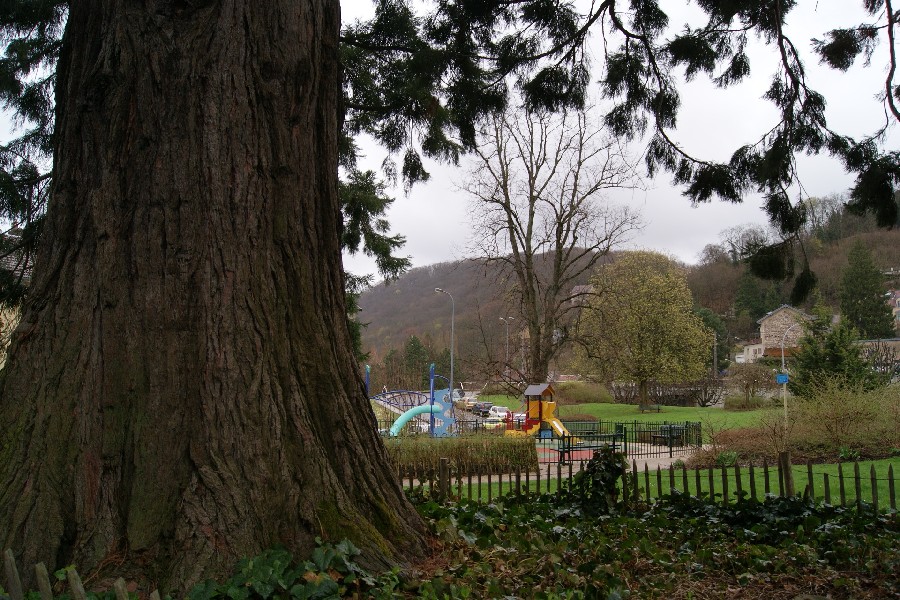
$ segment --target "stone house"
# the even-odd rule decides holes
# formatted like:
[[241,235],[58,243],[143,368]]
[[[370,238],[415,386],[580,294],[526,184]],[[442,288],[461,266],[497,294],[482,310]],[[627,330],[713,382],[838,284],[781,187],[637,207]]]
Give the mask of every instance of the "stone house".
[[757,321],[760,326],[760,334],[761,342],[765,348],[781,348],[782,340],[786,348],[792,348],[797,346],[800,338],[805,334],[801,323],[811,320],[811,316],[789,305],[783,305],[768,313]]
[[887,298],[888,303],[891,308],[894,321],[894,326],[896,331],[900,332],[900,290],[893,289],[888,291]]
[[792,350],[798,346],[799,340],[805,333],[801,324],[813,318],[806,313],[788,305],[783,305],[768,313],[757,321],[760,327],[760,339],[757,343],[749,344],[744,348],[743,359],[736,362],[753,363],[763,356],[769,356],[780,355],[781,348],[783,343],[787,355],[792,353],[788,350]]

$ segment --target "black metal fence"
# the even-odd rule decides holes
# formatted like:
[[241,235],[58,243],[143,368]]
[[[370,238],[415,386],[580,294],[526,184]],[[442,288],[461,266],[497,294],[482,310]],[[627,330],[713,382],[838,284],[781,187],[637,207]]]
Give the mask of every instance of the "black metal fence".
[[[611,445],[631,458],[645,458],[685,456],[702,446],[702,430],[700,422],[648,422],[636,421],[624,422],[602,421],[561,421],[568,433],[560,436],[551,429],[540,429],[535,436],[536,449],[539,463],[566,463],[574,461],[587,460],[592,456],[594,450],[604,445]],[[504,435],[511,425],[503,422],[499,426],[484,419],[473,418],[464,420],[457,420],[454,433],[458,435],[471,435],[477,433]],[[428,435],[428,414],[418,420],[414,419],[405,425],[399,435]],[[379,421],[379,429],[385,436],[392,425],[392,421]]]

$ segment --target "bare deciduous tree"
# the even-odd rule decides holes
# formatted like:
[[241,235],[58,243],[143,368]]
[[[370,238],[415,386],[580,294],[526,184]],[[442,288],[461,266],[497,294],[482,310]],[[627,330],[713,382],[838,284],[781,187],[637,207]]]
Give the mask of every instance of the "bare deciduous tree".
[[553,115],[537,112],[511,112],[491,120],[480,132],[481,144],[463,189],[472,197],[476,252],[488,261],[503,264],[511,276],[510,301],[521,315],[526,341],[525,377],[534,382],[546,379],[550,364],[568,340],[575,314],[592,291],[584,284],[598,262],[640,225],[637,213],[610,203],[605,194],[612,189],[635,188],[641,184],[634,165],[622,147],[589,119],[586,112],[569,112]]

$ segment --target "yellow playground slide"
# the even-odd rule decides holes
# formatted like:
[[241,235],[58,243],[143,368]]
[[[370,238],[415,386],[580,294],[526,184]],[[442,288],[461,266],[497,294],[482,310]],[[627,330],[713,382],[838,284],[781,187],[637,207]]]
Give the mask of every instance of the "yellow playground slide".
[[524,434],[531,435],[537,434],[540,428],[542,423],[548,423],[557,437],[570,436],[572,435],[570,433],[558,418],[552,417],[536,424],[529,429],[523,431]]
[[570,433],[561,422],[558,418],[553,417],[545,421],[551,426],[554,432],[558,437],[568,436],[572,435]]

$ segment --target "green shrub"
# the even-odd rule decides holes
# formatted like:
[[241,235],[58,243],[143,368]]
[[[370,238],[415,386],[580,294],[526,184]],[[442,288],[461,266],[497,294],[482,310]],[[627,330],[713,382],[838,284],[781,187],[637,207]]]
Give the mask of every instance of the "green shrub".
[[[369,572],[356,563],[362,554],[348,539],[335,544],[328,543],[316,538],[317,546],[307,561],[296,560],[288,551],[280,548],[270,549],[255,557],[241,559],[235,568],[233,576],[221,583],[209,580],[195,586],[187,595],[187,600],[240,600],[286,598],[298,599],[358,597],[391,598],[400,582],[399,568],[379,574]],[[116,598],[111,592],[109,597]]]
[[792,446],[802,449],[815,449],[833,457],[841,456],[842,448],[845,453],[854,452],[869,458],[884,456],[890,448],[900,446],[900,387],[894,386],[869,391],[841,389],[840,382],[824,381],[814,386],[810,399],[797,399],[793,412],[796,423],[792,435]]
[[569,498],[580,506],[586,515],[592,516],[609,514],[615,512],[619,493],[618,481],[626,471],[627,465],[624,455],[607,446],[594,451],[593,456],[584,467],[569,482],[566,493]]
[[854,461],[860,459],[860,453],[854,449],[843,446],[839,448],[838,458],[843,461]]
[[762,460],[774,461],[779,448],[790,449],[794,461],[825,461],[881,458],[890,456],[892,449],[900,447],[900,386],[892,386],[871,391],[842,389],[838,383],[824,381],[817,384],[814,395],[807,399],[793,397],[789,399],[789,429],[785,439],[782,408],[774,407],[763,417],[760,426],[739,428],[722,432],[717,439],[718,448],[716,452],[701,452],[691,460],[692,465],[710,466],[720,449],[735,451],[745,460],[759,464]]
[[554,399],[558,404],[563,405],[595,403],[612,403],[614,401],[612,396],[603,384],[580,381],[553,383],[553,387],[556,393]]
[[717,455],[715,463],[717,467],[729,467],[734,466],[737,461],[738,457],[738,452],[731,450],[721,452]]
[[503,436],[488,434],[479,435],[436,438],[426,436],[386,439],[384,444],[396,469],[406,472],[422,473],[438,469],[441,457],[449,459],[451,468],[461,473],[484,474],[509,472],[517,470],[537,470],[537,455],[534,439],[529,436]]

